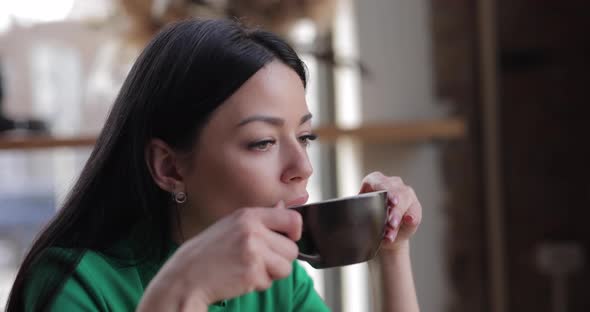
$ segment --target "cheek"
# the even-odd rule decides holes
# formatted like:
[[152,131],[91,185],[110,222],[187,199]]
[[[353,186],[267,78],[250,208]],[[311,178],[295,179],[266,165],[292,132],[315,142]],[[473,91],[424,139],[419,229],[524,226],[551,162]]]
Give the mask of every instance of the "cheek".
[[278,189],[280,186],[280,168],[277,159],[270,155],[263,155],[257,154],[241,157],[231,162],[227,169],[226,176],[227,180],[231,186],[232,195],[240,199],[241,206],[256,206],[260,205],[265,206],[272,205],[280,193]]
[[197,205],[213,210],[217,213],[226,214],[237,208],[252,206],[267,206],[274,205],[280,198],[280,168],[278,160],[272,153],[262,154],[233,150],[218,154],[224,157],[212,157],[215,155],[209,155],[198,160],[194,171],[189,182],[190,192],[199,198]]

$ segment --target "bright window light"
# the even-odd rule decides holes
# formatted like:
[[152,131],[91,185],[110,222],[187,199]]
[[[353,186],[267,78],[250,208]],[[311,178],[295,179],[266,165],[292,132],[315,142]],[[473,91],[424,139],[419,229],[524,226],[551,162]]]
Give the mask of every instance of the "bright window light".
[[10,17],[17,19],[16,20],[28,22],[51,22],[65,19],[72,10],[75,0],[54,0],[50,1],[44,0],[10,0],[6,1],[0,1],[0,20],[5,20],[10,19]]
[[[359,126],[362,122],[361,109],[360,76],[358,70],[349,67],[345,68],[340,67],[334,69],[334,74],[336,106],[336,121],[339,127],[348,128]],[[358,192],[362,173],[361,161],[362,161],[361,145],[354,139],[343,138],[338,140],[336,148],[338,157],[337,165],[338,185],[339,196],[349,196]],[[343,312],[361,312],[368,311],[370,306],[369,295],[369,276],[367,263],[356,264],[342,268],[342,302]],[[334,43],[334,51],[337,59],[358,59],[359,54],[358,47],[357,28],[353,0],[341,0],[339,4],[335,22]]]

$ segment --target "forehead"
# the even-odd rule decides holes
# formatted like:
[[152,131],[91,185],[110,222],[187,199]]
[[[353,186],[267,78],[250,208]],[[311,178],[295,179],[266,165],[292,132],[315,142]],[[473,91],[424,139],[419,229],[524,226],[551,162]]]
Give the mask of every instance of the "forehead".
[[237,123],[241,120],[254,114],[267,114],[288,119],[293,118],[297,119],[308,113],[308,109],[305,99],[305,91],[302,81],[295,71],[286,65],[277,61],[273,61],[262,68],[251,77],[233,94],[222,104],[212,117],[211,121],[217,117],[222,117],[226,122]]

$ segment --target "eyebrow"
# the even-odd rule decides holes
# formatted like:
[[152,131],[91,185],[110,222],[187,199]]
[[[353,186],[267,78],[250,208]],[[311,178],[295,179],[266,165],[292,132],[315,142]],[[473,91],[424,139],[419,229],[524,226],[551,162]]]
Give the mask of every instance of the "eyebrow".
[[[276,117],[271,116],[259,115],[255,115],[246,118],[239,122],[238,127],[240,127],[252,122],[262,122],[270,124],[274,126],[281,126],[285,123],[284,119]],[[301,118],[299,126],[300,125],[301,125],[308,121],[312,118],[312,114],[308,113]]]

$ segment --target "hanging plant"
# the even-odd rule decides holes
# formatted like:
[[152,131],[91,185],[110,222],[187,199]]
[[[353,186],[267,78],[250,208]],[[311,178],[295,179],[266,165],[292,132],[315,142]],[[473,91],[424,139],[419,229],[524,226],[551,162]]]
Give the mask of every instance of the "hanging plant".
[[274,32],[284,35],[288,34],[289,32],[298,21],[305,19],[311,20],[320,33],[324,33],[329,30],[332,24],[336,1],[334,0],[229,0],[227,5],[228,15],[243,18],[248,25],[253,26],[261,26]]
[[[248,26],[255,27],[260,27],[278,34],[288,39],[291,31],[297,22],[307,20],[313,22],[318,38],[330,32],[338,0],[119,0],[124,15],[128,17],[125,34],[129,41],[141,47],[167,23],[185,19],[198,17],[207,18],[233,18]],[[342,60],[335,57],[330,45],[326,48],[315,45],[310,47],[300,47],[305,53],[314,55],[318,60],[331,66],[356,67],[364,78],[370,77],[370,73],[362,63],[357,60]]]
[[286,37],[295,24],[302,19],[307,19],[312,21],[319,32],[325,32],[329,30],[332,23],[336,0],[120,0],[121,7],[124,13],[129,17],[128,34],[131,39],[138,42],[147,42],[161,27],[170,22],[196,17],[215,18],[235,18],[249,26],[261,27]]

